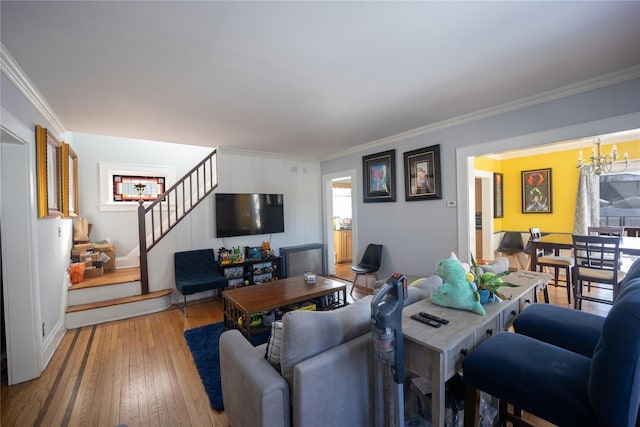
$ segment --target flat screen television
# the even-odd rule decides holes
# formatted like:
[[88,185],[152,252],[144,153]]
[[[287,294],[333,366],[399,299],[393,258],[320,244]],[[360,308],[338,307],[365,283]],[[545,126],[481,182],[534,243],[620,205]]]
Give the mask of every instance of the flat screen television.
[[284,232],[284,221],[283,194],[247,194],[215,193],[216,225],[216,237],[227,237],[247,235],[267,234]]

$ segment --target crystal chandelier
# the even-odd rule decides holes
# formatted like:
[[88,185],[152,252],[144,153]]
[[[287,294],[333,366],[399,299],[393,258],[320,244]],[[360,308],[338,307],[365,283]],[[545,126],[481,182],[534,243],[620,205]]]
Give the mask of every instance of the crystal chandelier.
[[[601,142],[599,138],[596,138],[595,143],[596,147],[592,147],[592,152],[590,158],[590,163],[583,163],[583,154],[581,150],[579,153],[577,168],[589,174],[600,175],[615,172],[615,173],[622,172],[627,169],[629,161],[627,152],[624,152],[624,160],[617,161],[618,155],[616,145],[613,145],[610,155],[603,155],[601,151]],[[621,168],[618,168],[617,165],[625,165]]]

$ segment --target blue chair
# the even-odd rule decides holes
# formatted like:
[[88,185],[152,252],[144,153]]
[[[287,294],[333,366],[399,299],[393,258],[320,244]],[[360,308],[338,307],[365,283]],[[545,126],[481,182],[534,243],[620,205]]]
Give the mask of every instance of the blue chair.
[[186,306],[186,296],[200,292],[211,290],[221,290],[228,286],[228,279],[219,274],[217,265],[215,260],[213,248],[180,252],[174,253],[174,266],[175,282],[177,290],[183,295],[184,301],[184,316],[187,317]]
[[[630,427],[635,426],[640,402],[640,314],[640,278],[636,277],[627,282],[601,326],[599,337],[590,357],[553,344],[518,333],[500,333],[486,340],[463,360],[463,375],[466,386],[465,407],[465,426],[477,425],[477,400],[480,389],[500,399],[500,420],[518,423],[522,410],[559,426],[603,426]],[[507,413],[507,403],[513,404],[513,413]]]

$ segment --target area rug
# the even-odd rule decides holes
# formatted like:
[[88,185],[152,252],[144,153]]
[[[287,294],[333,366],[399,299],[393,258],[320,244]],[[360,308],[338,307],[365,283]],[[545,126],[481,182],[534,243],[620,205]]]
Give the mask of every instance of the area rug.
[[[184,336],[190,350],[202,382],[209,398],[211,407],[216,410],[224,410],[221,387],[220,374],[219,345],[219,337],[224,331],[224,327],[223,322],[216,323],[184,331]],[[259,345],[267,342],[269,335],[269,331],[261,334],[254,336],[252,340],[254,345]]]

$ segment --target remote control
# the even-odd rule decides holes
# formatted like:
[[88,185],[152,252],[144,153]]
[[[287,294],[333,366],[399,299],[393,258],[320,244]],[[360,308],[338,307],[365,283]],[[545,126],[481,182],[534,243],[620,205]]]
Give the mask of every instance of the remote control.
[[443,324],[448,324],[449,322],[448,320],[441,318],[438,317],[434,315],[424,312],[420,312],[419,315],[423,317],[437,322]]
[[420,314],[415,314],[410,317],[413,319],[426,324],[435,328],[439,328],[442,324],[433,320],[428,319],[419,315]]

